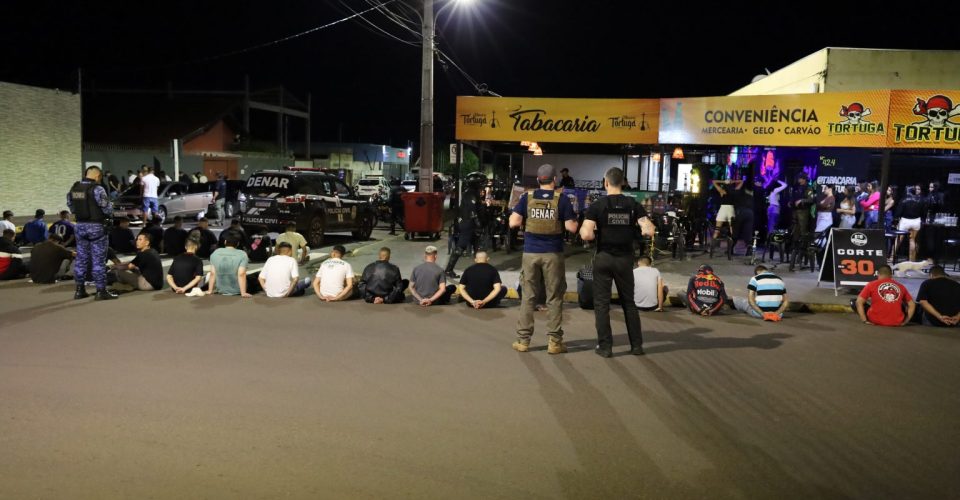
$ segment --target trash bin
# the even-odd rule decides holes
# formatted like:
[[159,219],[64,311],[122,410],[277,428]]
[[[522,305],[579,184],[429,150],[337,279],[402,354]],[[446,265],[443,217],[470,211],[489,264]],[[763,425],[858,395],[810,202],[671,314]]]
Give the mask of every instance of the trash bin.
[[415,239],[418,235],[426,236],[433,240],[439,239],[443,228],[443,205],[444,197],[443,193],[431,193],[414,192],[401,194],[404,207],[404,220],[405,240]]

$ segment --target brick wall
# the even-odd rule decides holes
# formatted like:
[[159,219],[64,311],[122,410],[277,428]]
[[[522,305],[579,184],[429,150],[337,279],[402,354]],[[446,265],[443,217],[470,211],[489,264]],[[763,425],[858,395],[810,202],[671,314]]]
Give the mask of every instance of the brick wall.
[[71,185],[81,177],[81,116],[80,95],[69,92],[0,82],[0,210],[12,209],[17,215],[32,214],[38,208],[44,208],[50,214],[67,207],[65,197]]

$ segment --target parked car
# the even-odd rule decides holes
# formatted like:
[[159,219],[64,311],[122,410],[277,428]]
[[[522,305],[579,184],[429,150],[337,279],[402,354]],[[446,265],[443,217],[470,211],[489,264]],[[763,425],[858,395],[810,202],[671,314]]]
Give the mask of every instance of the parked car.
[[[178,182],[164,182],[159,185],[158,194],[159,215],[162,221],[169,217],[179,216],[186,217],[194,217],[201,213],[206,211],[213,198],[212,192],[198,192],[191,193],[188,185]],[[131,186],[114,201],[114,215],[118,217],[123,216],[135,221],[143,221],[143,202],[139,186]]]
[[361,197],[371,198],[375,196],[379,196],[384,197],[389,191],[389,186],[386,180],[381,176],[376,177],[370,177],[360,180],[356,188],[357,195]]
[[403,180],[400,186],[408,192],[416,192],[418,185],[418,180],[415,179],[411,180]]
[[309,167],[287,167],[282,170],[261,171],[252,175],[242,189],[242,209],[240,213],[241,224],[248,232],[264,226],[268,231],[283,232],[288,223],[295,222],[298,231],[305,236],[310,246],[316,248],[322,246],[327,232],[351,232],[356,239],[369,239],[375,223],[372,206],[366,198],[357,196],[353,189],[337,177]]

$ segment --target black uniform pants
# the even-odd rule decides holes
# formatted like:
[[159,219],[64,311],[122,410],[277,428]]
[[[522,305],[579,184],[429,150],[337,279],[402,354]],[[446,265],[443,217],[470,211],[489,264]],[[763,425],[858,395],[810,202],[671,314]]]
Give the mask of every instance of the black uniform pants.
[[642,346],[642,339],[640,318],[634,300],[633,260],[631,255],[615,256],[605,252],[598,252],[594,258],[593,267],[593,289],[595,312],[595,323],[598,335],[598,345],[600,349],[607,350],[612,349],[613,341],[610,319],[611,290],[612,284],[616,284],[619,297],[625,315],[627,330],[631,346],[635,348]]

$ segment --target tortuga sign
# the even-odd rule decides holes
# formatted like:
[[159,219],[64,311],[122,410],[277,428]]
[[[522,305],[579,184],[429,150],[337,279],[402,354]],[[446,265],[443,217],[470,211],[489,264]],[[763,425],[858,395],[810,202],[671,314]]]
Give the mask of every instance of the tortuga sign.
[[657,143],[659,126],[658,117],[659,99],[578,99],[469,97],[459,96],[457,100],[456,135],[457,140],[562,142],[573,143],[651,144]]
[[960,91],[902,90],[895,90],[891,92],[890,125],[888,132],[888,147],[909,148],[929,148],[960,149]]
[[849,93],[837,93],[661,99],[659,142],[663,144],[694,144],[717,145],[760,144],[770,146],[811,146],[884,147],[886,143],[890,90]]

